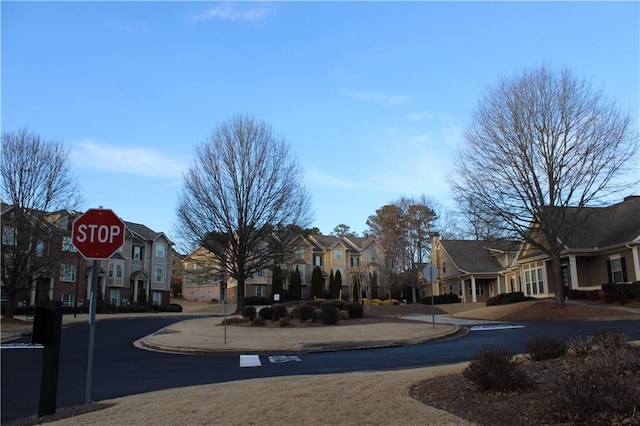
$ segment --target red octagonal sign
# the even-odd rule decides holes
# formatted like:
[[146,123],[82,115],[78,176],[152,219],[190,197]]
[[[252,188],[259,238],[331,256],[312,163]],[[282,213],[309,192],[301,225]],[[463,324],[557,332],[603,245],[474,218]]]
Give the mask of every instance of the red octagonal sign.
[[124,243],[125,226],[121,219],[110,209],[90,209],[73,222],[72,233],[72,243],[83,256],[88,259],[109,259]]

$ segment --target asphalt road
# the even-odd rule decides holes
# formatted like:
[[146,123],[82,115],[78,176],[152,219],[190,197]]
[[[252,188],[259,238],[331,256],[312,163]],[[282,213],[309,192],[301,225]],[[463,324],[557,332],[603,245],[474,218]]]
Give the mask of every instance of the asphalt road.
[[[185,317],[156,319],[130,319],[96,322],[91,398],[95,401],[164,389],[254,378],[294,375],[339,373],[343,372],[387,370],[438,365],[468,361],[485,345],[497,345],[518,353],[523,352],[528,340],[537,334],[543,334],[563,339],[582,334],[592,334],[602,329],[617,328],[636,340],[640,339],[639,321],[575,321],[519,323],[517,328],[496,329],[483,327],[459,337],[424,344],[378,349],[324,353],[296,354],[286,357],[259,356],[261,367],[241,368],[239,355],[212,355],[202,356],[170,354],[146,351],[133,346],[133,342]],[[12,349],[2,351],[1,404],[1,423],[38,414],[42,349]],[[89,325],[65,327],[62,334],[57,403],[57,407],[85,404]]]

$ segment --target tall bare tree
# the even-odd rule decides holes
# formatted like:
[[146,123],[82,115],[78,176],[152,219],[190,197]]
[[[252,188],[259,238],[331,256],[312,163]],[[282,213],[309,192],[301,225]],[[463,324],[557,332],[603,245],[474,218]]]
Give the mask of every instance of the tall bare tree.
[[376,214],[369,217],[367,221],[369,228],[368,235],[374,236],[385,248],[388,261],[387,266],[391,273],[397,273],[402,272],[406,280],[404,284],[412,287],[414,297],[416,301],[417,267],[428,259],[430,251],[430,235],[434,228],[437,218],[433,201],[423,195],[417,198],[409,198],[403,197],[391,204],[376,210]]
[[1,170],[2,182],[0,197],[2,201],[2,289],[7,298],[7,303],[4,318],[13,318],[18,293],[30,289],[35,278],[49,270],[55,270],[55,255],[59,255],[59,251],[50,246],[53,234],[58,231],[57,219],[66,216],[51,214],[59,211],[76,209],[82,202],[82,198],[68,161],[69,150],[59,141],[45,139],[25,128],[15,131],[3,132],[2,137]]
[[283,256],[288,243],[295,236],[294,229],[307,226],[310,221],[310,201],[306,189],[301,183],[303,179],[301,166],[291,152],[289,146],[281,137],[277,137],[269,125],[248,115],[239,115],[227,121],[222,122],[207,140],[196,148],[194,162],[184,174],[183,188],[178,208],[178,229],[193,245],[201,246],[212,253],[218,260],[223,272],[237,281],[237,311],[241,312],[244,307],[245,281],[258,271],[270,267]]
[[575,231],[580,210],[585,206],[601,204],[613,195],[628,190],[633,183],[626,172],[628,167],[637,165],[638,137],[629,114],[621,111],[599,91],[594,91],[586,81],[575,76],[568,70],[554,72],[544,65],[511,78],[502,78],[479,102],[466,136],[466,144],[460,149],[455,163],[456,173],[453,182],[454,192],[473,200],[478,209],[497,218],[514,237],[519,237],[549,256],[557,307],[564,307],[564,290],[562,282],[561,257],[567,235]]

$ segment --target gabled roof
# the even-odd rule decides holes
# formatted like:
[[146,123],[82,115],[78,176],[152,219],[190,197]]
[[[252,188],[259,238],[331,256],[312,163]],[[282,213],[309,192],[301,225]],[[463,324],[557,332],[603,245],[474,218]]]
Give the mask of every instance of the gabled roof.
[[163,237],[171,243],[167,236],[162,232],[156,232],[152,230],[145,225],[126,221],[124,221],[127,229],[132,235],[134,238],[138,238],[147,241],[154,241],[161,237]]
[[515,252],[519,248],[520,243],[512,241],[460,240],[439,240],[442,246],[451,260],[452,260],[456,268],[462,272],[469,273],[497,273],[505,268],[496,258],[496,254],[509,253]]
[[623,202],[607,207],[586,207],[581,209],[569,208],[567,213],[576,219],[579,227],[577,231],[564,236],[562,240],[566,248],[570,250],[593,249],[610,247],[633,242],[640,242],[640,196],[631,196],[625,198]]
[[319,235],[309,235],[309,239],[314,242],[322,249],[326,249],[333,248],[339,244],[346,245],[345,243],[341,241],[339,237],[333,236],[329,236],[323,235],[317,234]]

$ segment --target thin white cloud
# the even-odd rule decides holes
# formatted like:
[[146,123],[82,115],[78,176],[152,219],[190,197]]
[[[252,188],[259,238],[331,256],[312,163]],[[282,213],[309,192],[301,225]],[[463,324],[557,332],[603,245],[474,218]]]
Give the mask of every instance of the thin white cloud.
[[222,2],[191,18],[191,22],[200,22],[217,19],[236,21],[259,21],[264,19],[268,16],[271,9],[269,4],[265,2],[256,3],[232,2]]
[[407,103],[411,101],[411,97],[404,95],[388,95],[377,92],[362,92],[343,89],[340,93],[344,96],[358,100],[368,101],[372,101],[384,103],[390,105],[395,105]]
[[443,113],[434,113],[430,111],[423,111],[415,113],[409,115],[409,121],[428,121],[437,120],[448,121],[453,119],[449,114]]
[[325,186],[341,188],[348,189],[354,189],[359,187],[355,182],[346,180],[333,176],[327,174],[323,172],[316,169],[310,168],[306,168],[306,180],[308,185],[313,186]]
[[94,169],[113,172],[153,177],[160,177],[173,180],[182,178],[182,171],[188,167],[187,161],[179,159],[157,151],[139,147],[124,147],[86,141],[78,141],[72,145],[72,149],[70,155],[72,163],[77,167]]

